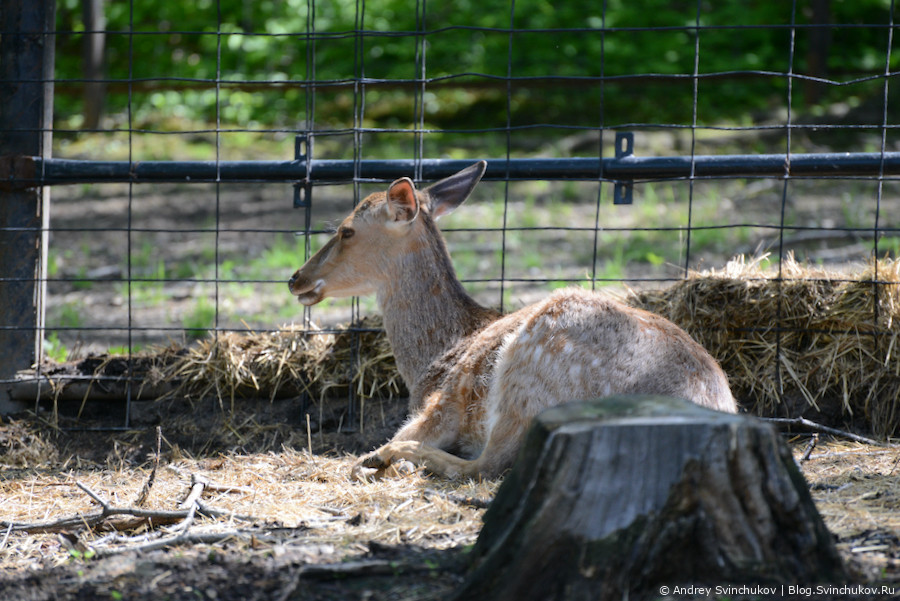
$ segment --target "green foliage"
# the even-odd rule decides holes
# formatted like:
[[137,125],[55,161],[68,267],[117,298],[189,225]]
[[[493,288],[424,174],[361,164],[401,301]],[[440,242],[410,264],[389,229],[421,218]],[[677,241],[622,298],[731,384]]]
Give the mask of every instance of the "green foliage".
[[46,336],[43,345],[43,353],[49,358],[57,362],[65,362],[68,357],[68,350],[60,340],[57,331],[51,331]]
[[188,313],[183,316],[182,323],[185,329],[186,336],[196,339],[206,336],[208,329],[212,328],[215,324],[216,314],[216,305],[205,296],[201,296],[196,299],[194,305]]
[[59,313],[56,319],[56,325],[60,327],[71,328],[79,328],[83,326],[84,322],[82,313],[84,309],[83,305],[81,301],[71,301],[63,304],[60,308]]
[[139,352],[143,350],[144,346],[140,344],[133,344],[130,348],[126,345],[122,345],[110,346],[107,350],[108,354],[113,355],[117,355],[124,356]]
[[[358,115],[366,126],[409,128],[416,120],[415,80],[424,73],[416,60],[426,35],[425,75],[431,79],[423,99],[427,126],[446,128],[492,127],[546,123],[595,126],[628,123],[691,123],[693,115],[695,55],[700,50],[696,68],[702,76],[750,71],[809,73],[813,59],[811,13],[803,2],[792,17],[792,3],[702,2],[699,15],[694,0],[649,0],[642,2],[555,3],[545,0],[517,2],[512,16],[509,3],[493,0],[428,3],[426,13],[418,15],[408,1],[392,0],[361,4],[353,0],[316,1],[314,19],[309,19],[307,0],[251,2],[244,0],[200,0],[196,2],[107,2],[107,75],[112,81],[106,109],[123,119],[131,92],[133,124],[155,130],[173,130],[186,121],[209,123],[219,119],[224,126],[298,128],[310,117],[321,127],[347,127]],[[831,0],[831,22],[849,26],[830,28],[831,46],[825,65],[830,78],[856,79],[860,74],[883,72],[889,30],[852,26],[888,24],[889,0]],[[704,77],[698,82],[697,117],[700,123],[743,122],[749,112],[785,103],[787,77]],[[79,0],[61,0],[58,5],[57,77],[67,81],[81,78],[82,15]],[[79,84],[58,84],[57,115],[75,125],[81,112]],[[823,101],[876,96],[884,82],[874,79],[832,89]],[[366,110],[360,111],[349,82],[363,75],[370,81],[362,90]],[[588,77],[608,76],[602,88],[598,81],[560,82],[547,77]],[[312,93],[297,83],[314,80],[322,83]],[[527,79],[514,82],[508,102],[506,75]],[[792,93],[802,103],[806,88],[798,83]],[[309,94],[315,94],[315,115],[307,115]],[[900,67],[900,55],[892,53],[890,69]],[[378,81],[410,82],[406,85],[379,86]],[[130,87],[123,83],[131,78],[140,80]]]
[[71,548],[68,550],[70,561],[82,562],[86,562],[92,560],[95,556],[95,552],[92,550],[81,551],[77,549]]

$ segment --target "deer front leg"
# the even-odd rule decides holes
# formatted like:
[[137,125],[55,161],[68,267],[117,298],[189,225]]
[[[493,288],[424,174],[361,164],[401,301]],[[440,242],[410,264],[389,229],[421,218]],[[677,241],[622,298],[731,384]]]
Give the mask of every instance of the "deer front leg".
[[382,477],[388,473],[391,468],[401,472],[409,468],[407,464],[424,467],[430,473],[452,479],[462,477],[473,476],[478,472],[474,461],[466,460],[442,450],[417,441],[392,441],[360,459],[354,467],[354,477],[364,476],[363,468],[376,470],[369,476]]
[[450,466],[463,460],[440,449],[440,447],[450,446],[457,440],[460,426],[460,414],[451,406],[446,406],[442,394],[439,390],[427,398],[421,411],[407,422],[387,444],[361,457],[354,466],[351,473],[353,479],[380,478],[390,474],[389,468],[395,467],[401,473],[413,470],[415,465],[421,465],[436,473],[449,475],[455,470]]

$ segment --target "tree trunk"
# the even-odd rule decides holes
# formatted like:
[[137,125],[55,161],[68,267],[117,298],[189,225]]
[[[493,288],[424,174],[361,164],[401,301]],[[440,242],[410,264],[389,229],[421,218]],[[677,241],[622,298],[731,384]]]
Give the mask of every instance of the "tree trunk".
[[83,68],[85,81],[83,90],[84,110],[84,120],[83,129],[92,130],[99,128],[106,97],[106,83],[104,77],[105,33],[106,22],[104,6],[104,0],[82,0],[82,12],[85,30],[93,33],[85,33],[83,41]]
[[536,418],[523,449],[486,514],[484,527],[472,552],[473,565],[456,599],[537,600],[616,599],[659,593],[660,586],[832,582],[844,580],[842,567],[831,537],[814,506],[806,484],[783,441],[770,425],[752,418],[715,412],[675,398],[622,396],[552,408]]

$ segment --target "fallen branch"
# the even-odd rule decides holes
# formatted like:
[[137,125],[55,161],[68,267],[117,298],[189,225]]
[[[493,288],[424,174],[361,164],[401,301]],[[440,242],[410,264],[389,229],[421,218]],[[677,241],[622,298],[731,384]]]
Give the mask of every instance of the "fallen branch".
[[801,426],[812,430],[818,432],[830,434],[834,436],[845,438],[858,442],[871,445],[886,447],[892,447],[897,445],[891,444],[864,437],[845,431],[820,424],[801,417],[794,418],[761,418],[766,421],[789,426]]
[[475,497],[469,497],[457,494],[447,493],[432,489],[425,489],[422,494],[427,498],[431,496],[436,496],[448,500],[457,504],[475,508],[484,509],[488,507],[491,501],[490,499],[483,499]]
[[376,559],[329,564],[318,564],[304,565],[300,567],[297,574],[298,578],[316,579],[323,580],[341,579],[349,577],[392,576],[433,571],[435,566],[424,563],[410,563]]
[[[153,510],[129,507],[119,507],[107,506],[108,509],[93,513],[81,514],[43,522],[26,523],[9,521],[0,521],[0,528],[9,528],[13,531],[24,532],[31,534],[55,532],[86,527],[92,528],[102,523],[106,518],[116,516],[129,516],[142,519],[142,522],[148,520],[158,525],[165,525],[175,523],[186,518],[188,514],[188,510]],[[231,515],[227,512],[219,512],[219,515]]]
[[817,445],[819,436],[816,432],[811,438],[802,456],[800,461],[804,462],[809,460],[812,452]]
[[[152,525],[160,526],[174,524],[181,522],[189,526],[197,512],[211,518],[226,518],[249,522],[262,521],[259,518],[210,507],[198,500],[204,486],[199,483],[192,487],[191,493],[178,510],[158,510],[135,507],[116,507],[111,505],[82,482],[76,482],[76,486],[93,499],[102,509],[98,512],[80,514],[49,521],[28,523],[8,521],[0,521],[0,527],[9,531],[24,532],[31,534],[57,532],[97,527],[109,518],[117,516],[126,516],[139,519],[117,524],[113,523],[109,526],[116,530],[130,530],[149,521]],[[185,507],[190,499],[190,505]]]
[[179,534],[140,544],[127,544],[113,548],[91,547],[96,557],[106,557],[127,552],[147,552],[182,545],[205,544],[214,544],[237,538],[250,538],[252,534],[236,530],[217,532],[191,533],[183,532]]
[[2,541],[0,541],[0,550],[2,550],[6,545],[12,530],[12,525],[8,525]]
[[147,534],[132,538],[119,538],[104,542],[114,542],[122,543],[114,547],[104,547],[97,541],[90,547],[97,557],[110,556],[127,552],[144,552],[158,550],[178,546],[200,544],[215,544],[231,540],[253,540],[265,542],[283,542],[286,538],[283,533],[303,532],[308,528],[288,528],[276,527],[265,530],[249,530],[232,529],[215,532],[190,533],[182,532],[172,536],[160,537],[144,542],[136,542],[139,540],[143,541]]
[[144,505],[148,497],[155,480],[160,461],[161,449],[161,442],[162,436],[161,431],[161,427],[157,426],[156,430],[157,436],[157,445],[154,459],[154,464],[150,474],[147,480],[144,484],[134,504],[139,507]]
[[184,520],[173,528],[172,531],[186,533],[192,524],[199,506],[199,500],[203,493],[208,483],[206,478],[198,474],[192,473],[191,476],[192,484],[190,492],[182,503],[180,508],[188,511],[188,514]]

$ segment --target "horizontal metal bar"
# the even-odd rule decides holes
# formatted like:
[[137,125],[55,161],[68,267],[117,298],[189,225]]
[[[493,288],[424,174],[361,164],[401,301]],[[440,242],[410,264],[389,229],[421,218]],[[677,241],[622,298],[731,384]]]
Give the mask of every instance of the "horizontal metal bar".
[[[355,178],[366,180],[391,180],[415,173],[417,165],[421,167],[422,179],[428,181],[446,177],[472,164],[477,159],[371,160],[311,160],[308,174],[306,160],[276,161],[94,161],[20,156],[0,162],[0,186],[8,189],[62,184],[132,182],[137,183],[166,182],[211,182],[268,181],[299,182],[330,183],[351,181]],[[900,175],[900,152],[880,153],[822,153],[800,154],[722,155],[647,157],[630,155],[619,158],[521,158],[489,160],[485,180],[543,180],[622,181],[701,177],[729,177],[762,176],[783,177]]]

